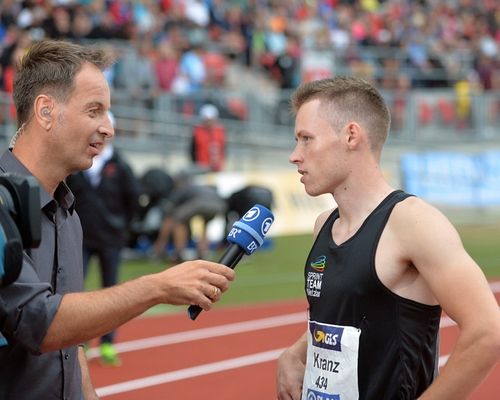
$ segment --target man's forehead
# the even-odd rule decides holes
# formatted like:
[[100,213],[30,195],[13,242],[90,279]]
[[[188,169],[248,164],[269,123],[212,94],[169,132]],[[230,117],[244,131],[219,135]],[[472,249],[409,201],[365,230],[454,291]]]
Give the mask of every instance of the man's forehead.
[[74,91],[80,99],[88,99],[87,102],[90,103],[94,102],[97,103],[101,103],[108,102],[110,97],[110,89],[107,81],[103,73],[97,67],[93,66],[93,69],[85,68],[85,65],[78,73],[75,78],[75,86]]
[[88,63],[84,63],[80,69],[75,76],[75,82],[85,84],[108,87],[108,84],[103,72],[96,66],[92,64]]

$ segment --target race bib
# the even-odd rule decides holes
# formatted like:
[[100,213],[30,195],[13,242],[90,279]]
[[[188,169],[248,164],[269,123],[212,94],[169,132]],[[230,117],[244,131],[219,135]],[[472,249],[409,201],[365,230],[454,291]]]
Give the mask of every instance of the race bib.
[[360,329],[347,326],[340,326],[309,321],[307,356],[306,367],[303,384],[302,400],[355,400],[359,399],[358,386],[358,357]]

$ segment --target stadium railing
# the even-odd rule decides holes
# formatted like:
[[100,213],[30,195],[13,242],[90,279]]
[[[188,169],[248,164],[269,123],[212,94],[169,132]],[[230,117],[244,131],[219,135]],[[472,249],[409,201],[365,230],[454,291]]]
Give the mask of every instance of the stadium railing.
[[[258,93],[226,91],[218,89],[202,91],[194,96],[176,96],[166,93],[143,105],[132,103],[128,94],[118,90],[113,90],[112,109],[116,119],[116,144],[131,153],[155,155],[164,160],[170,159],[183,162],[188,160],[191,128],[198,121],[197,110],[206,102],[214,102],[219,108],[222,122],[227,129],[227,152],[230,164],[244,168],[249,165],[258,169],[261,161],[275,158],[276,152],[289,152],[293,147],[293,118],[289,110],[289,91],[276,91],[266,95]],[[470,93],[463,97],[453,89],[416,89],[403,93],[392,91],[383,92],[392,112],[392,128],[387,147],[405,145],[417,147],[430,147],[442,145],[479,145],[494,142],[500,145],[500,92]],[[0,92],[0,142],[5,149],[16,128],[10,94]]]

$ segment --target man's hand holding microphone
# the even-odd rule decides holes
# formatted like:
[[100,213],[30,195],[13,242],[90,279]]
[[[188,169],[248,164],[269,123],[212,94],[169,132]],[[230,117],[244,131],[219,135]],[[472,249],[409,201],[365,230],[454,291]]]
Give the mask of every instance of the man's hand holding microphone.
[[222,256],[218,263],[204,260],[187,261],[169,268],[161,272],[141,277],[151,292],[146,297],[152,302],[149,307],[159,304],[183,305],[192,304],[188,309],[188,316],[194,321],[202,310],[208,311],[221,298],[221,294],[228,290],[230,284],[235,278],[234,268],[244,255],[250,255],[264,243],[264,238],[274,220],[273,214],[264,206],[256,204],[244,214],[242,218],[234,223],[227,237],[230,244]]
[[234,271],[227,267],[218,263],[202,260],[194,260],[185,262],[171,267],[163,271],[158,274],[164,284],[162,286],[162,296],[169,301],[161,301],[161,303],[167,303],[173,305],[195,304],[207,311],[211,309],[213,304],[220,299],[222,293],[228,289],[230,284],[234,279],[235,275]]

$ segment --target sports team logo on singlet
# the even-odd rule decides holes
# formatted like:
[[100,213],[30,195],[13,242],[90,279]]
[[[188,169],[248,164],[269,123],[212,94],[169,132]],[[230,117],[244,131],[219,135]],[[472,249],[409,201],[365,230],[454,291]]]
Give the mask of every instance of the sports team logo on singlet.
[[309,327],[312,337],[312,346],[318,347],[330,350],[342,351],[341,346],[341,342],[344,329],[338,326],[331,326],[322,324],[318,324],[312,321],[311,320]]
[[322,255],[320,256],[318,256],[310,265],[314,270],[322,273],[324,271],[326,264],[326,256]]
[[322,284],[322,279],[324,270],[326,266],[326,255],[321,255],[311,262],[310,266],[314,271],[308,271],[307,275],[306,284],[306,291],[308,296],[313,297],[320,297]]

